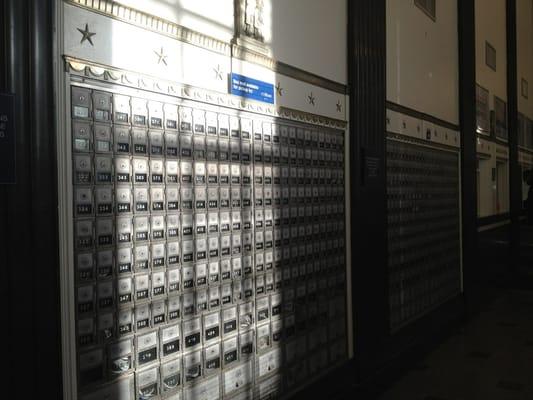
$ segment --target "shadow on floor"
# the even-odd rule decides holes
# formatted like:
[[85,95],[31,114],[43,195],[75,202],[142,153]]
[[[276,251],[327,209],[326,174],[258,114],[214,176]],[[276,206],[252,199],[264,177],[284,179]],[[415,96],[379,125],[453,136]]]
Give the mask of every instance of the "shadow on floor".
[[482,400],[533,399],[533,382],[532,378],[533,354],[533,292],[500,289],[499,296],[491,302],[476,316],[472,318],[441,344],[415,364],[406,369],[403,376],[379,397],[380,400]]
[[509,228],[505,227],[482,233],[479,237],[479,262],[475,269],[476,277],[465,297],[466,320],[429,352],[421,353],[420,357],[405,367],[403,373],[378,396],[372,397],[381,400],[482,400],[533,399],[533,277],[533,227],[523,224],[521,228],[520,250],[516,271],[509,272]]

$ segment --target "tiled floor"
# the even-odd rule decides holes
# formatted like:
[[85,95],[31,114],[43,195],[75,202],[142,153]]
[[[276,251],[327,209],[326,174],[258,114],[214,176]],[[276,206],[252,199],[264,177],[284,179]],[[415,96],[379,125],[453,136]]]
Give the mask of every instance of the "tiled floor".
[[457,332],[432,352],[420,363],[408,371],[381,396],[379,400],[525,400],[533,400],[533,292],[506,291]]

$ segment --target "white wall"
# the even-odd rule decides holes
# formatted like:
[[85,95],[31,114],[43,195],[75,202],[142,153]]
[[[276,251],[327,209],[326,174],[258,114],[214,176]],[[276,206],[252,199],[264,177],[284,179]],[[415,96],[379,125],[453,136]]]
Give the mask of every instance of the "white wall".
[[341,83],[347,83],[347,0],[272,0],[272,49],[274,58],[285,63]]
[[387,0],[387,100],[417,110],[455,124],[459,124],[458,87],[458,63],[457,2],[445,0],[436,2],[436,22],[432,20],[417,7],[412,0]]
[[[517,49],[518,73],[517,77],[518,103],[518,111],[530,118],[533,118],[533,0],[517,0]],[[528,82],[529,90],[529,95],[527,99],[521,95],[521,81],[523,77]]]
[[[323,77],[345,84],[347,83],[347,0],[330,0],[326,2],[322,0],[264,0],[265,8],[265,41],[272,51],[272,58]],[[163,18],[197,31],[227,42],[232,40],[234,32],[234,0],[117,0],[120,3]]]
[[119,3],[139,10],[149,14],[158,16],[175,23],[218,39],[229,42],[232,38],[234,33],[234,25],[233,0],[115,0]]
[[[494,95],[507,102],[506,73],[507,75],[506,24],[506,0],[475,0],[475,7],[476,35],[476,82],[489,91],[489,99],[490,109],[494,110]],[[496,49],[496,54],[497,58],[496,63],[496,72],[486,65],[485,58],[485,52],[486,40]]]

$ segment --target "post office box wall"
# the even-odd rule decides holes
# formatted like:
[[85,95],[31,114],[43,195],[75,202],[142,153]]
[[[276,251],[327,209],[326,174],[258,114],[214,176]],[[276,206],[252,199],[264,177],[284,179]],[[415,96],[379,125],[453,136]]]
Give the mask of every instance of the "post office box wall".
[[[295,371],[295,380],[318,372],[319,357],[308,350],[320,348],[326,351],[327,364],[347,355],[339,343],[346,339],[342,302],[344,298],[344,132],[248,114],[237,115],[231,110],[204,110],[200,104],[177,104],[174,97],[167,102],[144,99],[141,91],[134,97],[99,89],[72,88],[73,181],[76,289],[76,330],[80,392],[93,385],[113,393],[112,384],[129,376],[135,391],[142,395],[154,394],[163,398],[190,397],[202,392],[245,399],[247,391],[273,391],[281,370]],[[326,326],[322,336],[315,326]]]

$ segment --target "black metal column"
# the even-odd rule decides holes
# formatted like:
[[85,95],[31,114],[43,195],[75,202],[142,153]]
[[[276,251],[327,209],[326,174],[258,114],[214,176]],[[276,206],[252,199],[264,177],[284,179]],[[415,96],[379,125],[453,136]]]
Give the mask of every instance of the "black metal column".
[[522,207],[521,201],[522,193],[520,167],[518,161],[518,112],[517,73],[517,43],[516,20],[516,0],[506,0],[506,7],[507,78],[509,150],[510,203],[511,225],[510,248],[510,264],[511,270],[515,270],[518,262],[520,247],[520,218]]
[[28,22],[27,18],[28,10],[28,2],[15,0],[3,2],[4,10],[3,17],[6,30],[5,66],[6,74],[5,90],[15,94],[16,166],[17,184],[2,187],[4,194],[0,200],[0,208],[5,214],[5,225],[0,229],[5,235],[5,271],[8,281],[7,297],[9,314],[9,339],[14,345],[9,347],[10,357],[9,379],[13,388],[26,386],[21,372],[27,367],[27,360],[33,359],[33,334],[34,324],[31,316],[33,304],[33,279],[28,260],[32,256],[31,245],[31,229],[28,214],[31,210],[31,187],[30,183],[31,160],[29,126],[27,119],[23,115],[23,110],[28,110],[27,100],[28,86],[27,78],[29,71],[27,60],[29,51]]
[[461,153],[462,205],[463,262],[463,272],[465,295],[468,299],[468,290],[481,272],[477,268],[476,258],[477,254],[477,180],[476,121],[476,63],[475,56],[476,52],[475,33],[475,0],[458,0],[459,60],[459,83],[460,119],[462,146]]
[[381,353],[389,332],[389,306],[388,295],[386,173],[385,165],[386,151],[385,131],[386,99],[386,0],[367,1],[363,0],[349,1],[348,54],[349,81],[350,91],[350,154],[351,172],[350,185],[351,189],[352,271],[352,285],[355,328],[355,354],[359,361],[361,376],[363,380],[378,368],[382,361],[377,355]]
[[44,397],[62,399],[59,293],[58,240],[57,221],[57,172],[56,167],[53,83],[53,0],[7,0],[2,3],[2,19],[4,30],[2,52],[3,72],[1,89],[15,94],[16,156],[17,184],[0,187],[1,192],[0,203],[2,242],[2,268],[8,286],[5,298],[8,304],[9,313],[7,322],[10,340],[9,357],[10,388],[17,389],[21,397],[28,398]]

